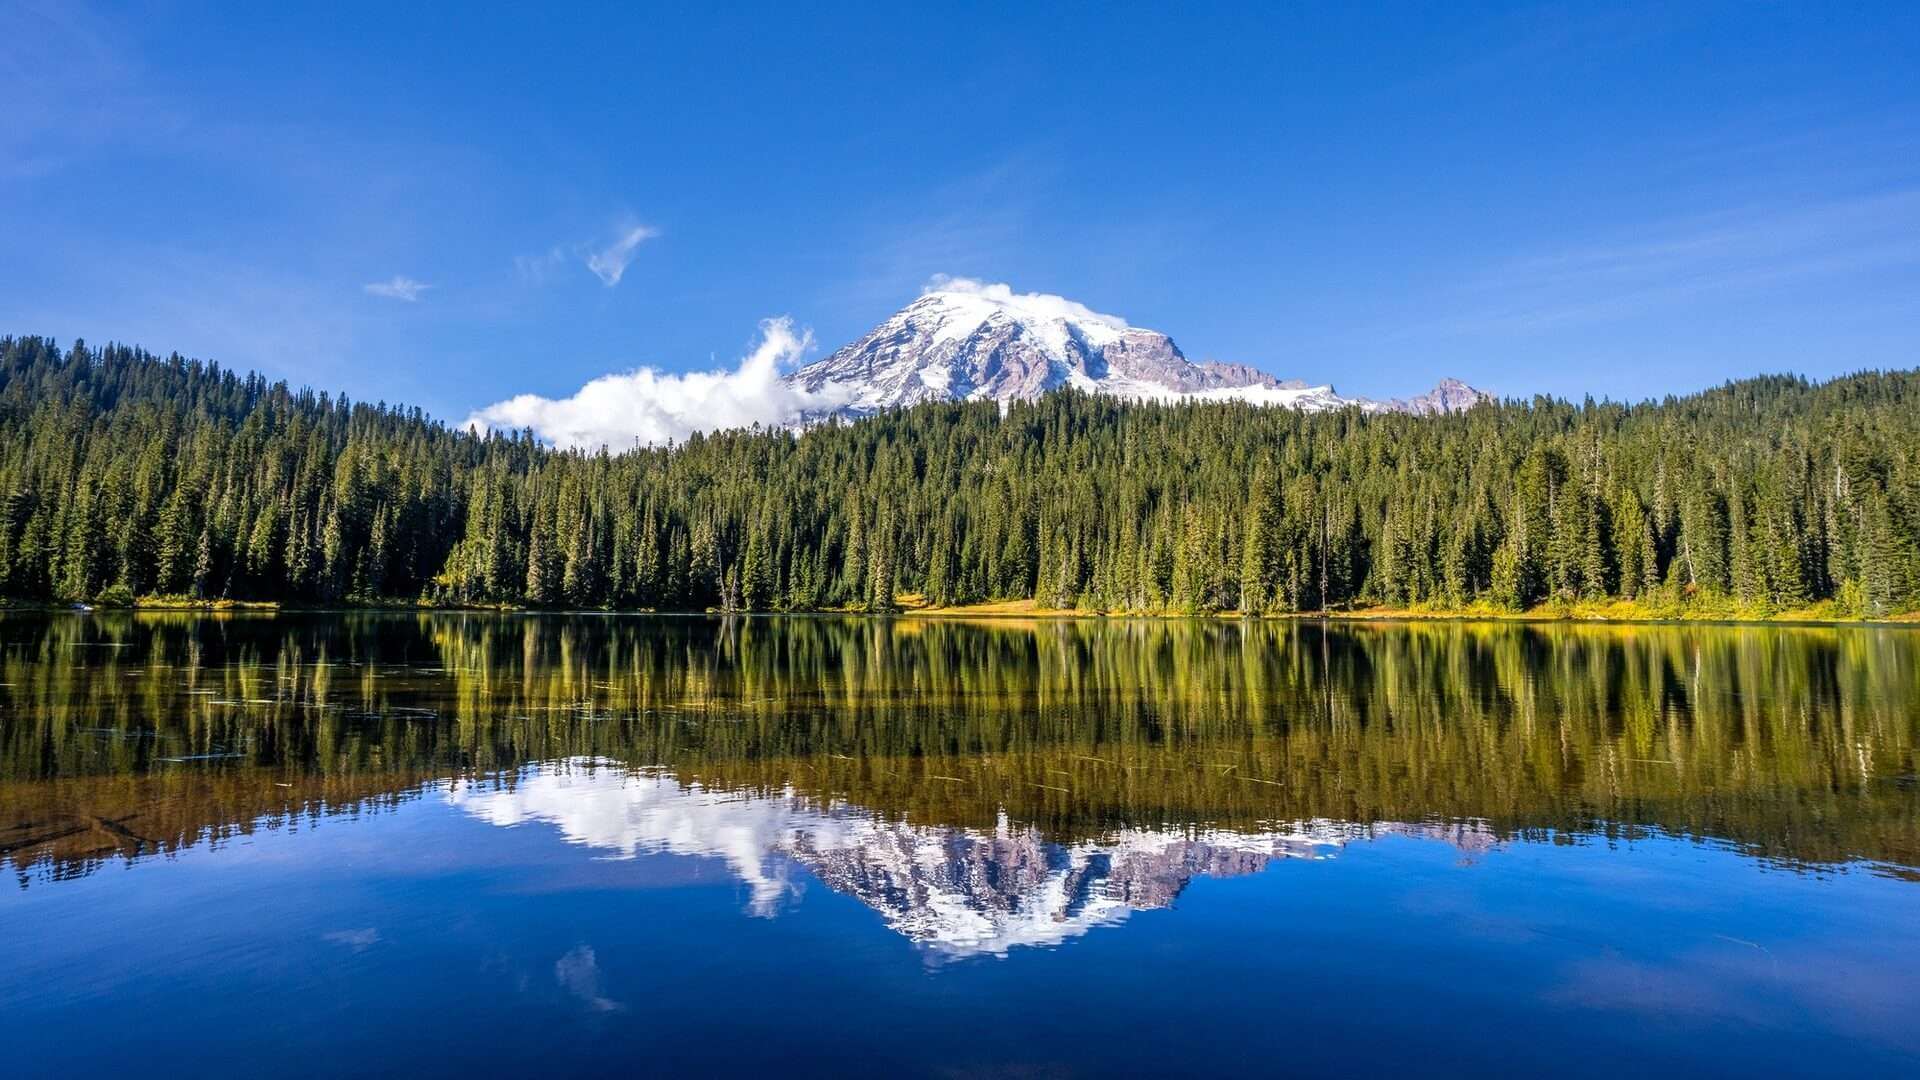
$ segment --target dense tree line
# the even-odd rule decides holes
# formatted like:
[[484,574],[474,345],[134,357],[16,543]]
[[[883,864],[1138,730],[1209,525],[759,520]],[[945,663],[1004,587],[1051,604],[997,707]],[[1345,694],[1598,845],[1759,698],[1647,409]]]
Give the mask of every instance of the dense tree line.
[[931,405],[800,433],[754,429],[695,436],[676,446],[592,453],[546,449],[529,434],[474,436],[407,409],[352,402],[173,356],[0,337],[0,596],[40,602],[160,595],[323,603],[394,598],[461,604],[744,610],[889,609],[903,593],[941,604],[1016,598],[1090,610],[1286,612],[1363,605],[1520,608],[1614,598],[1765,613],[1832,600],[1838,613],[1878,616],[1920,607],[1920,372],[1866,373],[1819,384],[1777,375],[1641,405],[1534,398],[1441,417],[1299,412],[1229,403],[1154,405],[1062,392],[1032,403]]

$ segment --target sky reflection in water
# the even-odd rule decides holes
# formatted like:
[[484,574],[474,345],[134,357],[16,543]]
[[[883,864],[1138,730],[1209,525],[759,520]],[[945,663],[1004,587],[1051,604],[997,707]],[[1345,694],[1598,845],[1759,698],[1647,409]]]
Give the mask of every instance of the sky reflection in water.
[[0,838],[22,886],[0,896],[0,925],[24,944],[0,978],[0,1022],[25,1073],[127,1067],[324,1074],[350,1070],[593,1069],[617,1059],[663,1071],[794,1071],[797,1062],[853,1073],[1130,1074],[1225,1070],[1373,1073],[1413,1060],[1426,1070],[1893,1072],[1920,1065],[1920,884],[1913,879],[1913,638],[1879,632],[1674,629],[1559,634],[1523,628],[1218,629],[1126,626],[907,627],[860,621],[351,619],[0,622]]

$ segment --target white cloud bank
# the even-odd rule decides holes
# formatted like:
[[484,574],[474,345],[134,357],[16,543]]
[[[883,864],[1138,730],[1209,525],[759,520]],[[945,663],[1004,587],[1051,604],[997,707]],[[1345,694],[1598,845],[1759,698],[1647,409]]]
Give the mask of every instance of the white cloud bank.
[[813,345],[811,331],[796,330],[790,319],[783,317],[761,321],[759,342],[736,370],[670,374],[648,367],[592,379],[573,395],[558,400],[525,393],[476,411],[465,422],[470,429],[512,431],[529,428],[539,437],[561,447],[596,450],[604,446],[616,450],[683,440],[694,432],[762,425],[783,426],[797,422],[804,411],[834,406],[837,401],[790,386],[783,378],[785,368],[795,365]]
[[660,235],[658,230],[647,225],[631,224],[621,228],[612,243],[602,248],[588,252],[586,256],[586,265],[608,288],[617,285],[634,258],[638,247],[647,240]]
[[387,281],[366,284],[363,288],[367,294],[379,297],[401,300],[407,302],[416,302],[424,292],[433,286],[402,275],[397,275]]

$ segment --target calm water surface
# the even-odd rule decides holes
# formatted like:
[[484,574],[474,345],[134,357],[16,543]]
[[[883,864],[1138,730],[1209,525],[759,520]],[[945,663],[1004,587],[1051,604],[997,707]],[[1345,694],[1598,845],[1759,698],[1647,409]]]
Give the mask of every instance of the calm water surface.
[[305,1075],[481,1070],[1087,1076],[1187,1073],[1483,1073],[1914,1074],[1920,1058],[1920,632],[1895,630],[1091,621],[1001,622],[438,615],[244,617],[89,615],[0,619],[0,939],[0,1042],[15,1076],[119,1070]]

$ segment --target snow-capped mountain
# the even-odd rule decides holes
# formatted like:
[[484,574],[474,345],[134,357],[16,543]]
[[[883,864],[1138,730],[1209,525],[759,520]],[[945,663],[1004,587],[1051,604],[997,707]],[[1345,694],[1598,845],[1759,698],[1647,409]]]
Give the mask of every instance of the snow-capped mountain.
[[1467,408],[1487,395],[1453,379],[1445,380],[1431,392],[1411,399],[1382,402],[1340,396],[1330,386],[1280,379],[1247,365],[1189,361],[1167,334],[1137,327],[1059,296],[1015,293],[1007,286],[946,278],[862,337],[787,377],[791,386],[815,400],[834,403],[816,414],[862,415],[925,402],[961,400],[1027,400],[1062,387],[1150,400],[1240,400],[1316,411],[1355,406],[1371,411],[1444,412]]

